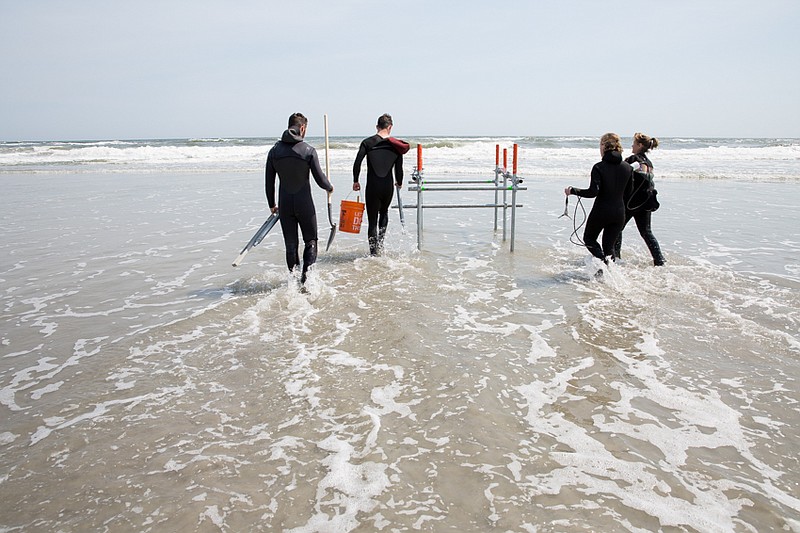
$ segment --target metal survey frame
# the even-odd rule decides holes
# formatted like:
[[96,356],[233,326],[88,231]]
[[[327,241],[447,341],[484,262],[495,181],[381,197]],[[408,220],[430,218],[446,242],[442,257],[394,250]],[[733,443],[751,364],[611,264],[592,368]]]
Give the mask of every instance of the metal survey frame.
[[[503,148],[503,168],[499,164],[500,146],[496,144],[496,158],[495,175],[493,180],[471,180],[467,179],[447,180],[424,180],[424,175],[422,153],[422,144],[417,144],[417,163],[412,172],[412,179],[414,183],[409,185],[408,190],[417,193],[417,204],[404,206],[410,208],[417,208],[417,233],[418,249],[421,249],[422,232],[424,225],[423,208],[482,208],[487,207],[494,208],[494,230],[497,231],[499,208],[503,208],[503,241],[506,242],[506,233],[507,209],[511,207],[511,221],[510,252],[514,251],[516,207],[523,207],[516,202],[517,191],[528,189],[519,185],[523,180],[517,175],[518,145],[513,144],[513,172],[509,173],[507,167],[507,149]],[[494,204],[423,204],[423,191],[482,191],[489,190],[495,191]],[[510,207],[507,201],[507,193],[511,190],[511,202]],[[470,183],[470,187],[456,186],[444,186],[440,185],[461,185]],[[499,201],[499,191],[503,192],[502,205]],[[511,185],[507,185],[510,179]],[[500,179],[502,175],[502,186]]]

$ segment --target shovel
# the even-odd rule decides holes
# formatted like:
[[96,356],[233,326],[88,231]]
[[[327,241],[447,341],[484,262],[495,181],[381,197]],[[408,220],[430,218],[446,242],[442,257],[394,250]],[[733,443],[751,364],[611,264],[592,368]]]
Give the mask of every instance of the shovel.
[[[329,222],[331,227],[329,236],[326,247],[326,251],[328,251],[335,237],[337,228],[332,219],[332,192],[328,192],[327,197],[327,209]],[[328,123],[327,115],[325,113],[324,118],[325,144],[326,162],[326,175],[330,181],[329,154]]]

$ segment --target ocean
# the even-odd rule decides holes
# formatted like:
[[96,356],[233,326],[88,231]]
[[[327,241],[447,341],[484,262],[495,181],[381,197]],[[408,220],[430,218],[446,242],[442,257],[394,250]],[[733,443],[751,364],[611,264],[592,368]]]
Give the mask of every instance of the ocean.
[[[286,269],[279,226],[234,269],[230,264],[268,215],[264,191],[264,160],[275,138],[0,143],[0,180],[4,197],[0,248],[0,531],[272,531],[305,532],[495,531],[544,532],[599,531],[800,531],[800,215],[800,139],[664,139],[652,154],[661,209],[653,214],[653,229],[668,263],[656,268],[632,221],[625,230],[622,260],[595,280],[596,261],[571,239],[592,202],[570,197],[569,218],[563,214],[565,186],[585,187],[599,154],[597,137],[408,137],[423,146],[425,181],[494,179],[495,149],[519,146],[518,173],[526,189],[518,192],[513,253],[491,208],[425,209],[421,242],[417,242],[416,209],[404,208],[405,228],[393,208],[383,257],[369,257],[366,235],[338,232],[329,252],[324,250],[329,231],[325,192],[314,187],[321,247],[305,293]],[[340,200],[352,199],[352,164],[361,138],[333,137],[329,155],[336,220]],[[425,191],[424,203],[493,203],[493,191]],[[412,151],[405,158],[404,204],[418,201],[408,185],[415,162]],[[324,164],[324,140],[310,137]]]

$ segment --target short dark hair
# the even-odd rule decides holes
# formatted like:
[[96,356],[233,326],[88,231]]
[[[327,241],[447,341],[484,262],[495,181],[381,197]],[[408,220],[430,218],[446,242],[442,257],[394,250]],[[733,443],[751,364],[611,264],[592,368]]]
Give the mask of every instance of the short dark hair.
[[296,127],[307,125],[308,119],[301,113],[297,112],[290,115],[288,122],[288,128],[290,129],[296,126]]
[[393,125],[392,116],[386,113],[378,117],[377,124],[378,129],[385,129]]

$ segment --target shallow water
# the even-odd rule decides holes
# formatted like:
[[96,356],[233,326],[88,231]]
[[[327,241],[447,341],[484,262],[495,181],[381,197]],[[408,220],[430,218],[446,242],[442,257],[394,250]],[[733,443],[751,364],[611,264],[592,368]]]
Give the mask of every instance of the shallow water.
[[[1,176],[5,195],[0,266],[2,293],[0,380],[0,530],[393,531],[800,531],[800,468],[797,457],[800,348],[800,237],[796,213],[800,192],[794,183],[726,182],[715,180],[661,180],[654,227],[669,264],[654,269],[633,224],[626,230],[622,262],[595,281],[596,266],[583,249],[568,243],[573,221],[562,217],[564,180],[536,178],[521,195],[514,253],[493,229],[490,210],[427,210],[422,246],[417,250],[414,210],[406,209],[406,234],[393,211],[385,257],[367,258],[366,236],[339,233],[330,252],[322,252],[305,295],[286,272],[278,227],[235,270],[229,264],[266,216],[260,174],[7,174]],[[316,190],[321,240],[328,233],[323,192]]]

